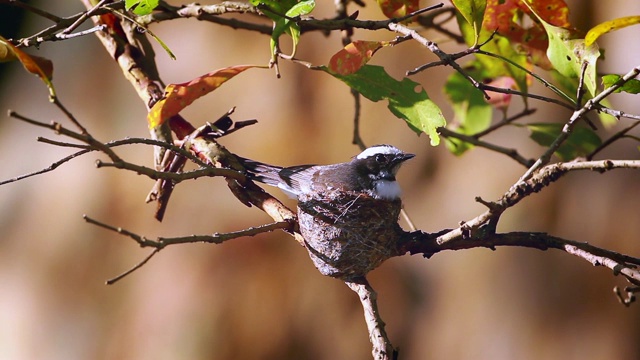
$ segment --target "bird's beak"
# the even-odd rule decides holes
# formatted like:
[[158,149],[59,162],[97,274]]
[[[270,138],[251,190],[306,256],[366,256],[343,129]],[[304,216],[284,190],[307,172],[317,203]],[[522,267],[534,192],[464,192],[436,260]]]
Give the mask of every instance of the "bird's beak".
[[400,163],[415,157],[415,154],[405,153],[403,154],[398,156],[395,160],[395,162]]
[[414,155],[416,154],[404,153],[397,156],[393,159],[392,173],[395,175],[403,162],[412,158],[416,156]]

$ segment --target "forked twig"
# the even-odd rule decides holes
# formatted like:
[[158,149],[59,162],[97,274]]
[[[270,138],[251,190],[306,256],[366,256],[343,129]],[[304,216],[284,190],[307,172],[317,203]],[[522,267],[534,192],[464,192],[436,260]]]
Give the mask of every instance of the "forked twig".
[[179,237],[166,238],[160,237],[155,240],[152,240],[120,227],[116,227],[91,218],[85,214],[83,218],[86,222],[128,237],[135,241],[140,247],[151,247],[155,250],[140,262],[127,271],[107,281],[109,285],[114,283],[139,269],[161,250],[170,245],[193,243],[210,243],[219,244],[234,239],[242,237],[253,236],[277,230],[286,230],[291,231],[292,224],[286,221],[267,224],[232,232],[222,233],[217,233],[210,235],[194,235]]

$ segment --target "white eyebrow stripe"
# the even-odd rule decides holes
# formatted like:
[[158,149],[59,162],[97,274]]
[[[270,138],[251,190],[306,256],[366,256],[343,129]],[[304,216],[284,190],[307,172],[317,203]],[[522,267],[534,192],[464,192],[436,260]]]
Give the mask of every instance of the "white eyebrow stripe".
[[388,145],[378,145],[366,149],[355,157],[358,159],[363,159],[372,156],[376,154],[400,154],[403,152],[398,149],[392,146]]

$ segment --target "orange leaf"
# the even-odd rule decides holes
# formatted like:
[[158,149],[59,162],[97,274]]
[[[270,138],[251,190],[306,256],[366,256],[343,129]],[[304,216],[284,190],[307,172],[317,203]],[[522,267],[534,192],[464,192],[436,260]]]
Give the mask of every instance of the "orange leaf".
[[[542,26],[536,22],[535,16],[531,12],[529,8],[519,0],[487,0],[487,6],[485,11],[484,26],[487,30],[492,31],[497,29],[500,34],[506,36],[509,34],[519,34],[523,31]],[[571,26],[568,19],[569,10],[564,0],[538,0],[530,3],[530,5],[539,16],[545,21],[555,26],[567,28]],[[535,23],[530,27],[526,29],[521,26],[522,20],[522,13],[526,14],[533,19]]]
[[354,41],[332,56],[328,66],[331,71],[340,75],[348,75],[356,72],[369,61],[376,51],[382,47],[388,45],[388,42],[368,41]]
[[24,52],[20,49],[16,47],[3,37],[0,35],[0,46],[2,47],[3,59],[5,61],[13,60],[17,58],[22,64],[26,70],[38,76],[46,84],[49,89],[51,96],[55,96],[55,93],[52,82],[51,84],[53,69],[53,65],[51,61],[42,57],[30,55]]
[[402,17],[419,9],[419,0],[377,0],[378,4],[385,16],[389,18],[393,18]]
[[159,101],[150,109],[147,117],[150,128],[154,128],[162,124],[172,116],[177,114],[196,100],[221,86],[224,83],[238,74],[248,69],[257,67],[260,68],[266,68],[260,65],[240,65],[220,69],[198,77],[188,82],[177,84],[169,84],[165,90],[165,97]]
[[[532,63],[549,70],[550,65],[546,55],[546,50],[548,46],[548,38],[545,30],[535,16],[522,0],[487,0],[483,27],[490,31],[497,30],[498,34],[504,36],[519,47],[530,56]],[[529,3],[532,8],[543,20],[555,26],[566,28],[571,26],[568,19],[569,10],[564,0],[538,0]],[[523,14],[527,14],[532,22],[531,26],[525,28],[523,24],[525,20]]]

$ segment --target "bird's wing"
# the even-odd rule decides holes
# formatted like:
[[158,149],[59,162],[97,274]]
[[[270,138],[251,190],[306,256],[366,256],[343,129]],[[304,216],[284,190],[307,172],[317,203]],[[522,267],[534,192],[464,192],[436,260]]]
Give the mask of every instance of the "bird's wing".
[[314,167],[316,165],[297,165],[299,166],[294,166],[283,168],[278,172],[281,184],[280,187],[298,194],[301,192],[308,192],[310,189],[310,185],[314,180],[315,171],[306,171],[309,169]]

